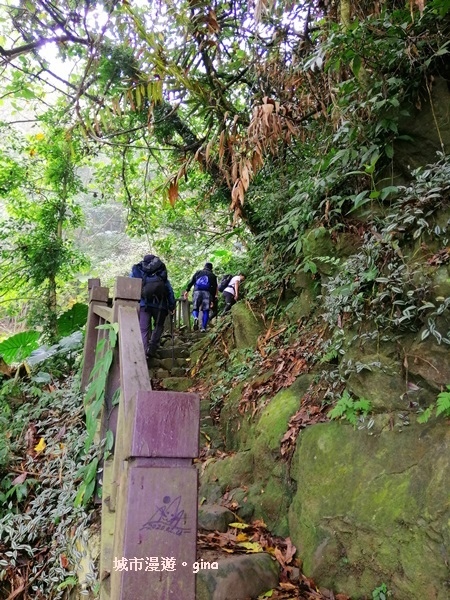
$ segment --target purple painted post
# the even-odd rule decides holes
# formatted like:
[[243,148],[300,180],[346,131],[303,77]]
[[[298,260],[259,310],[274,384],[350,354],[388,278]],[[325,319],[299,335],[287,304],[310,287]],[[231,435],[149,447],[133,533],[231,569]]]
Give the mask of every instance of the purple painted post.
[[146,600],[150,597],[155,600],[195,600],[195,575],[192,567],[196,559],[197,511],[197,471],[191,462],[198,454],[199,416],[199,397],[194,393],[152,392],[137,392],[135,416],[124,423],[122,449],[126,467],[122,471],[118,494],[113,559],[113,569],[111,573],[111,600]]

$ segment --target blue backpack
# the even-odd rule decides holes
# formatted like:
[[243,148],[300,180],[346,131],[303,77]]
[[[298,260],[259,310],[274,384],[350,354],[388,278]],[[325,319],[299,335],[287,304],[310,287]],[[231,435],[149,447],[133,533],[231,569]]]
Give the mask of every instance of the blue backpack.
[[202,276],[198,277],[195,283],[195,286],[197,290],[205,291],[209,291],[210,290],[210,286],[209,279],[207,275],[200,275]]

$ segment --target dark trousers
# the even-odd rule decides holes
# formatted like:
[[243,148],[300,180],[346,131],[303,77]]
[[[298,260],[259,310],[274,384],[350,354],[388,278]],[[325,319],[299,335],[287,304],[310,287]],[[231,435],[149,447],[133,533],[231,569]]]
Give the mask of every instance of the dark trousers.
[[165,320],[168,314],[167,310],[154,307],[145,308],[141,306],[140,308],[139,315],[140,329],[145,353],[150,349],[155,350],[158,348],[164,327]]
[[236,302],[236,301],[233,294],[225,291],[222,295],[225,301],[225,306],[221,314],[223,315],[227,313]]

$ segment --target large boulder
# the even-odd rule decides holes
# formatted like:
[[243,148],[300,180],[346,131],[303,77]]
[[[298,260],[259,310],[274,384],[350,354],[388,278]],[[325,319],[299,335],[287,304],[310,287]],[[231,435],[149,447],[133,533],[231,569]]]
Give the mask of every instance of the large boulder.
[[259,335],[263,332],[264,327],[262,322],[247,306],[244,302],[237,302],[232,308],[233,329],[235,346],[239,349],[246,348],[255,348],[256,346]]
[[[436,161],[437,153],[450,146],[450,93],[448,82],[443,78],[437,77],[434,81],[428,97],[423,96],[421,108],[411,106],[409,116],[405,116],[399,123],[399,132],[401,136],[395,141],[395,151],[393,168],[394,178],[397,173],[404,174],[405,166],[413,169]],[[401,179],[394,182],[403,183]]]
[[416,341],[407,352],[406,357],[408,364],[408,369],[411,374],[419,377],[426,381],[429,386],[436,389],[438,393],[446,384],[450,383],[450,373],[449,346],[443,343],[439,344],[435,338],[431,335],[422,341]]
[[291,475],[297,483],[297,490],[289,511],[290,535],[303,561],[304,571],[322,585],[347,594],[355,599],[368,596],[381,582],[385,582],[397,600],[443,600],[448,598],[448,551],[450,539],[448,524],[450,516],[448,485],[450,478],[450,431],[444,421],[425,425],[413,424],[402,429],[386,427],[375,435],[366,430],[358,431],[344,424],[328,423],[315,425],[302,432],[291,466]]
[[347,382],[347,389],[358,398],[365,398],[371,402],[373,408],[378,411],[386,410],[387,411],[408,408],[408,401],[405,397],[405,392],[407,389],[407,384],[401,368],[399,361],[380,354],[361,356],[361,363],[355,365],[354,369],[349,376]]

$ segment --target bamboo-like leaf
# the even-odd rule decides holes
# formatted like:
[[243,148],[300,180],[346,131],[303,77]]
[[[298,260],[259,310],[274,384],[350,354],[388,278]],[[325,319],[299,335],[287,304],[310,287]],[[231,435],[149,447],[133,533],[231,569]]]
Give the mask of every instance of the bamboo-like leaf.
[[141,108],[142,104],[142,95],[140,86],[137,86],[135,91],[136,101],[136,108],[139,109]]
[[241,171],[241,178],[244,190],[246,192],[249,186],[250,180],[250,178],[249,170],[247,166],[248,165],[244,165]]

